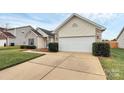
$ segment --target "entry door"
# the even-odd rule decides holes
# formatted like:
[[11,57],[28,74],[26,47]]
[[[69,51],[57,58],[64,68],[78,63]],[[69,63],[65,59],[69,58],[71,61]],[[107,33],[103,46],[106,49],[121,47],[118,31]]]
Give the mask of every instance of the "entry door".
[[28,45],[34,45],[34,39],[29,39],[28,41]]

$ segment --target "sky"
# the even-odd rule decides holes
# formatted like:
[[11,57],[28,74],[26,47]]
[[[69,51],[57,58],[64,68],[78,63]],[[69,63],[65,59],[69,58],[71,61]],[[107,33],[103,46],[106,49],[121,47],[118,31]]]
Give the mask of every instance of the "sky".
[[[6,27],[6,25],[9,29],[10,28],[23,26],[30,25],[35,28],[38,27],[45,28],[43,29],[53,30],[65,20],[72,14],[70,13],[0,13],[0,26],[2,27]],[[104,31],[102,35],[103,39],[108,39],[110,40],[116,38],[120,32],[124,25],[124,13],[78,13],[78,14],[91,20],[97,23],[106,27],[107,28],[106,31]]]

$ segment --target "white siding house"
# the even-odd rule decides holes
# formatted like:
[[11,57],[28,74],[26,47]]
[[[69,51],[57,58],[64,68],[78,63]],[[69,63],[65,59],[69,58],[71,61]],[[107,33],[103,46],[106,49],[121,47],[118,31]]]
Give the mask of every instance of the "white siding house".
[[38,48],[43,48],[44,47],[44,43],[43,40],[42,35],[39,33],[34,29],[30,26],[23,26],[25,27],[20,27],[8,29],[8,33],[9,32],[15,36],[16,38],[12,40],[9,41],[10,44],[13,43],[16,45],[34,45]]
[[33,27],[29,26],[22,26],[24,27],[11,28],[7,30],[7,31],[12,34],[17,38],[9,40],[10,45],[12,43],[14,43],[16,45],[34,45],[38,48],[47,48],[48,43],[51,42],[52,42],[52,41],[54,37],[55,36],[51,33],[52,32],[45,29],[39,28],[36,29],[36,31]]

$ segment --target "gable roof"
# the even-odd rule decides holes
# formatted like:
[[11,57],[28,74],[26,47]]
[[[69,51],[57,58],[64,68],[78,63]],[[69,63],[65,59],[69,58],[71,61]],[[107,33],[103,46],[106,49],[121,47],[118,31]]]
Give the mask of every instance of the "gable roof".
[[0,30],[0,39],[6,39],[6,37]]
[[15,38],[15,36],[10,33],[6,31],[0,31],[0,39],[13,38]]
[[79,15],[75,13],[72,14],[72,15],[65,20],[62,24],[58,26],[55,30],[56,31],[66,24],[67,22],[71,20],[74,16],[79,18],[95,26],[101,30],[101,31],[105,31],[107,29],[105,27],[94,22],[86,18]]
[[0,31],[1,31],[5,30],[5,28],[0,27]]
[[116,40],[118,40],[121,35],[124,31],[124,26],[121,31],[117,37]]
[[16,37],[12,34],[8,32],[7,32],[6,28],[4,28],[0,27],[0,39],[13,38],[14,38]]
[[38,30],[32,29],[31,29],[35,34],[39,36],[44,36],[37,31]]
[[3,34],[8,38],[14,38],[16,37],[12,34],[6,31],[3,31]]
[[17,27],[13,28],[9,28],[8,30],[12,30],[17,29],[30,27],[33,28],[32,26],[28,25],[26,26]]
[[50,36],[54,36],[54,33],[53,35],[52,31],[41,28],[37,27],[39,28],[36,28],[41,30],[46,34]]
[[38,36],[42,36],[39,32],[32,27],[33,26],[27,25],[29,26],[25,26],[13,28],[7,29],[10,30],[19,29],[24,28],[28,28],[28,27],[32,29],[30,30],[34,32],[32,33],[34,33]]

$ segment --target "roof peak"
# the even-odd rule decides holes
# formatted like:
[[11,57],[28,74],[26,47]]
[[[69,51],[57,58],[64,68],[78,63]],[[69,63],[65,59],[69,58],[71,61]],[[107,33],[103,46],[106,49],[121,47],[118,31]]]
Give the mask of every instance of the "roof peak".
[[41,30],[48,35],[53,36],[53,34],[51,30],[49,30],[38,27],[39,28],[36,28]]
[[34,28],[30,25],[25,25],[27,26],[22,26],[11,28],[10,28],[7,30],[17,29],[29,27]]
[[124,27],[123,27],[120,32],[116,39],[118,40],[121,35],[124,31]]
[[98,24],[91,20],[76,13],[72,13],[64,22],[55,29],[55,31],[59,29],[60,28],[70,20],[72,19],[70,18],[73,18],[75,16],[93,25],[99,28],[100,29],[102,30],[100,31],[104,31],[106,28],[103,26],[99,24]]

